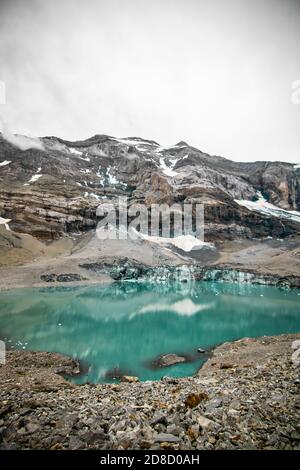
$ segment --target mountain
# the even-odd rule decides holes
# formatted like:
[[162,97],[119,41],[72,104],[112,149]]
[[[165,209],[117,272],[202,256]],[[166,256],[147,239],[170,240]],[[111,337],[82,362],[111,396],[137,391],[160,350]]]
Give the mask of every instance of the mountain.
[[56,137],[44,137],[38,140],[38,145],[22,150],[14,143],[7,142],[0,133],[0,220],[10,220],[9,227],[15,232],[26,233],[45,241],[58,239],[67,234],[87,232],[96,226],[96,209],[101,201],[115,201],[117,196],[127,196],[129,203],[141,202],[149,206],[153,203],[180,203],[197,202],[205,204],[205,232],[206,242],[225,239],[274,237],[284,238],[300,231],[300,167],[289,163],[277,162],[258,162],[248,163],[236,162],[217,156],[212,156],[193,147],[182,141],[171,147],[162,147],[157,142],[136,137],[116,138],[105,135],[96,135],[86,140],[70,142]]

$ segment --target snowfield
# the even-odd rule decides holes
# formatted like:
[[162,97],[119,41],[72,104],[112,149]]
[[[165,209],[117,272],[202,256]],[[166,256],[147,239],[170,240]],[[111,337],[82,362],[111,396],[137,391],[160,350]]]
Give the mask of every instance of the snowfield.
[[171,167],[168,167],[164,161],[164,160],[161,156],[160,161],[160,167],[162,171],[166,176],[170,177],[174,177],[178,175],[178,173],[173,170],[173,168],[175,165],[177,160],[175,159],[171,160]]
[[265,215],[284,219],[293,220],[300,223],[300,212],[294,211],[289,211],[282,209],[267,201],[263,196],[259,190],[257,193],[258,201],[242,200],[235,200],[236,203],[249,209],[249,210],[258,212]]
[[211,243],[204,242],[198,239],[192,235],[182,235],[177,237],[171,238],[166,237],[152,236],[144,234],[132,228],[134,235],[139,237],[144,240],[154,243],[161,244],[172,245],[179,249],[180,249],[186,252],[189,252],[194,249],[210,248],[214,248],[214,245]]
[[0,167],[3,166],[5,166],[11,163],[11,161],[5,160],[4,161],[0,163]]

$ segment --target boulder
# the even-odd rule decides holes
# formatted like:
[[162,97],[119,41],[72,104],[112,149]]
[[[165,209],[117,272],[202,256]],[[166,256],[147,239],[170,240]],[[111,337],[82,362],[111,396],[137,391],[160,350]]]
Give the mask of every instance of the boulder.
[[186,357],[177,355],[178,354],[171,353],[169,354],[163,354],[159,356],[153,360],[147,362],[146,365],[147,366],[153,369],[157,369],[172,366],[176,364],[183,363],[187,361]]
[[134,383],[139,382],[139,378],[135,376],[125,376],[121,377],[121,382],[128,383]]

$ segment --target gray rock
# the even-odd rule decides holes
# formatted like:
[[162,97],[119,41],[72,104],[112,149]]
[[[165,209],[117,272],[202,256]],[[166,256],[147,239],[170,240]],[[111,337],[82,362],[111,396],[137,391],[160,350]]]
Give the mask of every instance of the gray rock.
[[26,424],[26,431],[29,433],[33,433],[37,431],[40,427],[37,423],[34,423],[30,422]]
[[297,366],[299,366],[300,364],[300,347],[299,349],[295,350],[292,355],[291,358],[293,364]]
[[176,364],[186,362],[186,358],[185,357],[176,355],[176,354],[171,353],[169,354],[164,354],[153,360],[146,363],[147,366],[147,363],[149,367],[154,369],[159,368],[169,367]]
[[84,442],[77,437],[78,436],[71,436],[69,442],[69,449],[74,450],[79,450],[83,448],[84,448]]
[[215,425],[215,423],[211,420],[201,415],[198,415],[197,418],[198,423],[201,428],[204,429],[212,429]]
[[291,346],[293,350],[295,350],[300,349],[300,340],[296,340],[292,342],[292,346]]
[[174,435],[165,433],[162,433],[155,436],[155,442],[166,442],[173,443],[180,442],[180,438]]

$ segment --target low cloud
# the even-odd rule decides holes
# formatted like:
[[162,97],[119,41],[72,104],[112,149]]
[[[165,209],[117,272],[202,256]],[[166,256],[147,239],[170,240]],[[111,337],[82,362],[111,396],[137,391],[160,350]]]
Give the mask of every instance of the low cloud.
[[0,132],[2,133],[2,137],[7,141],[13,145],[17,147],[22,151],[27,150],[32,148],[44,151],[45,149],[43,144],[40,140],[39,138],[23,136],[23,135],[14,134],[10,131],[8,127],[4,122],[0,120]]

